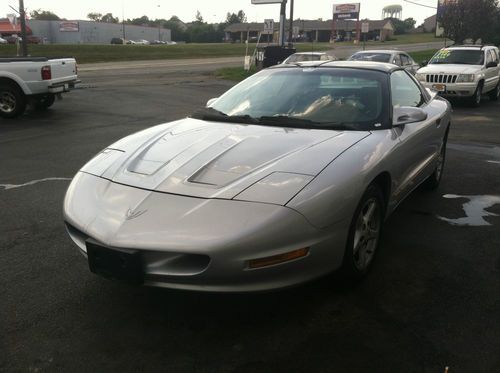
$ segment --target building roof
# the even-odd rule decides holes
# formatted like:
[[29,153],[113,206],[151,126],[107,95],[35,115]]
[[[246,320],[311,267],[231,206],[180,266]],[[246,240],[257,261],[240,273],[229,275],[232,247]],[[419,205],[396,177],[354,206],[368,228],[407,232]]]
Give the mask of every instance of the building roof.
[[[322,31],[328,31],[332,30],[332,20],[323,21],[317,20],[295,20],[293,23],[294,26],[299,27],[300,30],[305,31],[313,31],[317,30]],[[225,28],[225,32],[230,32],[237,33],[235,32],[260,31],[264,30],[264,23],[239,23],[235,24],[232,24]],[[368,22],[370,31],[385,29],[383,28],[393,29],[392,21],[385,19],[387,20],[364,20],[359,22]],[[352,20],[340,20],[335,22],[335,29],[352,30],[356,30],[356,21]],[[274,27],[275,31],[279,30],[279,22],[275,22]]]
[[[0,34],[20,34],[21,32],[21,27],[20,23],[15,24],[11,23],[9,19],[5,18],[1,18],[0,21]],[[31,33],[31,29],[27,26],[26,25],[26,30],[29,35]]]

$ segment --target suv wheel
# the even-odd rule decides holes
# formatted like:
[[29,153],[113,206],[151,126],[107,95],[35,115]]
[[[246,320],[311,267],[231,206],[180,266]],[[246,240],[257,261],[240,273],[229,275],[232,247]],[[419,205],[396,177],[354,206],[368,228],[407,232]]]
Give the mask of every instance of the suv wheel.
[[499,82],[494,89],[489,93],[489,97],[491,101],[496,101],[499,99],[500,95],[500,80]]
[[477,87],[476,90],[470,100],[471,106],[475,107],[479,107],[480,106],[482,93],[483,88],[483,84],[484,83],[480,82]]

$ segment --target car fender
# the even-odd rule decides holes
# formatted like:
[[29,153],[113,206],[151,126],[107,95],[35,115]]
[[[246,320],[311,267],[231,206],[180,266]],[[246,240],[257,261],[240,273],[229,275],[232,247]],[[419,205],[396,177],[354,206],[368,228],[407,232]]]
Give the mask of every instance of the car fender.
[[5,79],[11,80],[12,81],[16,83],[21,89],[25,95],[29,95],[32,93],[28,85],[18,76],[17,75],[7,71],[0,71],[0,80]]

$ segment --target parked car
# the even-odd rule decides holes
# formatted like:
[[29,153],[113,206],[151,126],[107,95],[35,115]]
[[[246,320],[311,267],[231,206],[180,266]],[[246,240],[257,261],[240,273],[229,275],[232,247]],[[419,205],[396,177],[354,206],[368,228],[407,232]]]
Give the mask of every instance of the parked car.
[[18,36],[10,35],[12,36],[5,36],[4,39],[7,40],[8,44],[15,44],[22,41],[22,38]]
[[113,44],[122,44],[120,45],[126,44],[126,43],[125,39],[121,38],[112,38],[110,43]]
[[150,43],[150,42],[144,39],[139,39],[141,40],[137,40],[136,39],[135,44],[142,45],[149,45]]
[[377,62],[392,63],[403,68],[412,74],[415,74],[420,67],[420,65],[414,61],[412,57],[405,52],[397,50],[369,50],[365,51],[361,51],[357,52],[351,56],[348,60],[355,61],[370,61]]
[[453,46],[442,49],[435,54],[426,66],[418,70],[416,77],[426,87],[436,90],[443,96],[451,98],[465,98],[474,106],[479,106],[483,95],[488,93],[490,100],[497,101],[500,95],[500,82],[499,49],[495,46],[471,45],[463,45],[461,46]]
[[8,43],[7,40],[4,39],[0,37],[0,44],[7,44]]
[[333,54],[329,54],[324,52],[298,52],[300,53],[295,53],[291,55],[283,61],[283,64],[294,64],[307,61],[333,61],[338,60]]
[[150,43],[153,45],[163,45],[167,43],[165,41],[155,40]]
[[155,126],[122,139],[103,150],[76,174],[67,190],[63,210],[68,233],[88,262],[91,271],[104,276],[145,285],[206,291],[254,291],[286,287],[321,276],[340,267],[350,276],[361,277],[368,271],[377,250],[383,222],[420,183],[436,189],[442,176],[451,111],[448,101],[425,89],[403,68],[390,64],[350,61],[308,62],[306,66],[280,65],[263,70],[240,83],[187,118]]
[[16,58],[0,58],[0,117],[11,118],[21,115],[24,111],[28,102],[32,104],[38,109],[46,109],[54,103],[56,95],[69,91],[74,88],[79,81],[77,75],[77,68],[75,59],[71,58],[50,59],[42,57],[27,58],[23,57]]

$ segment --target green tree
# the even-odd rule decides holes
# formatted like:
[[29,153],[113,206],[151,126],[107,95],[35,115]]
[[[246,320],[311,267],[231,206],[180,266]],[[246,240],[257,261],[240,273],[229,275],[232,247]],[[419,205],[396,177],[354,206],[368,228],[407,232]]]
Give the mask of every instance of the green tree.
[[395,18],[389,18],[394,26],[394,33],[397,34],[404,34],[415,27],[416,21],[412,18],[408,18],[404,20],[400,20]]
[[95,12],[92,12],[87,14],[87,18],[96,22],[99,22],[101,19],[103,14]]
[[195,22],[200,23],[204,23],[204,20],[199,10],[198,9],[195,17]]
[[227,25],[241,23],[245,23],[247,20],[247,18],[243,10],[239,10],[238,13],[227,13],[226,18],[225,24]]
[[114,17],[112,13],[108,13],[102,16],[100,21],[102,22],[109,23],[119,23],[119,19],[118,17]]
[[499,12],[497,0],[461,0],[454,2],[448,2],[443,8],[438,17],[438,21],[444,29],[444,35],[458,43],[462,42],[466,39],[470,38],[475,41],[480,39],[484,42],[491,42],[498,39],[498,31]]
[[50,11],[40,10],[42,9],[38,9],[30,12],[30,15],[32,19],[37,20],[60,20],[60,17],[58,16],[54,13]]

